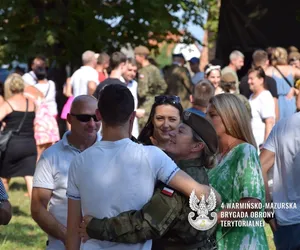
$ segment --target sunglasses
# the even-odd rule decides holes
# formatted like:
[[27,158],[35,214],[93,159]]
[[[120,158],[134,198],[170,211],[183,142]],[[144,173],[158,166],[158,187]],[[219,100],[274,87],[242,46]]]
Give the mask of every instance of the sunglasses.
[[96,116],[97,115],[82,114],[72,114],[70,115],[75,116],[78,121],[83,122],[89,122],[91,119],[92,117],[94,121],[97,122],[99,121]]
[[174,96],[161,95],[160,96],[156,96],[155,99],[155,103],[158,104],[171,103],[175,104],[179,104],[180,102],[180,97],[173,95]]

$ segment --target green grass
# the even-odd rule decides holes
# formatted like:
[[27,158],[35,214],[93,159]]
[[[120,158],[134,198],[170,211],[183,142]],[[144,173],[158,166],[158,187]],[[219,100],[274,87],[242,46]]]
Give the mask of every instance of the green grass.
[[9,195],[11,204],[13,208],[13,216],[10,222],[7,226],[0,226],[0,250],[40,250],[45,249],[45,245],[47,238],[46,234],[38,227],[31,217],[30,210],[30,202],[29,197],[25,197],[26,189],[25,182],[23,178],[16,178],[11,180]]
[[[26,192],[26,187],[23,178],[16,178],[11,181],[9,194],[11,203],[13,208],[13,217],[8,226],[0,226],[0,250],[40,250],[45,249],[45,244],[47,239],[46,235],[36,224],[31,217],[30,212],[30,205],[29,198],[24,196]],[[266,232],[269,244],[270,250],[275,250],[273,242],[273,235],[269,226],[266,226]]]

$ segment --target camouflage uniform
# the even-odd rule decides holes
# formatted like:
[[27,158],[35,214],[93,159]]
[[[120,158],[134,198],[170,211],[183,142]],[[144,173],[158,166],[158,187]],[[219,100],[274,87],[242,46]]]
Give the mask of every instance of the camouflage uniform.
[[169,95],[176,95],[180,97],[182,106],[183,106],[183,109],[188,109],[191,105],[189,97],[192,92],[192,84],[189,72],[188,71],[185,67],[177,65],[174,64],[165,68],[164,78],[168,86],[166,94]]
[[153,105],[155,96],[164,94],[167,88],[167,86],[158,68],[151,64],[142,68],[138,71],[139,75],[138,80],[138,92],[140,107],[138,108],[145,109],[145,113],[144,117],[139,119],[139,124],[142,129],[145,125],[149,117],[152,105]]
[[[90,237],[101,240],[128,243],[137,243],[153,239],[153,250],[207,250],[216,249],[215,234],[216,226],[207,231],[198,231],[191,226],[188,221],[188,213],[192,211],[189,207],[189,199],[175,190],[170,196],[161,192],[165,186],[163,183],[159,183],[156,188],[153,196],[149,202],[139,211],[129,211],[121,213],[117,217],[100,219],[92,219],[87,228],[87,232]],[[200,159],[193,159],[191,160],[184,160],[179,162],[178,166],[184,171],[194,178],[199,183],[208,185],[208,177],[206,171]]]

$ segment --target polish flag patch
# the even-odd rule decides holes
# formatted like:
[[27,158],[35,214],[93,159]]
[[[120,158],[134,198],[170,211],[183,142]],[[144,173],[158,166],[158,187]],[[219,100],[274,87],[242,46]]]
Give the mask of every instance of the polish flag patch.
[[170,189],[171,188],[164,187],[162,191],[160,192],[168,196],[172,197],[173,193],[174,195],[174,190]]

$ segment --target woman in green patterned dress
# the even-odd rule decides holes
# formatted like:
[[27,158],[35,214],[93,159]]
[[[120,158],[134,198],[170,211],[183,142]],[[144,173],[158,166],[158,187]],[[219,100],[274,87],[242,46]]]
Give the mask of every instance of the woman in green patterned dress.
[[[248,250],[263,250],[268,249],[268,245],[263,225],[264,225],[263,215],[258,213],[264,210],[260,209],[265,203],[265,193],[264,185],[259,158],[257,154],[256,144],[252,132],[249,114],[244,104],[235,95],[229,94],[221,94],[212,98],[207,113],[211,120],[216,130],[219,140],[219,145],[220,153],[218,166],[210,170],[209,175],[210,184],[221,194],[223,204],[218,213],[218,228],[217,233],[218,249],[231,250],[245,249]],[[235,205],[234,209],[231,205]]]

